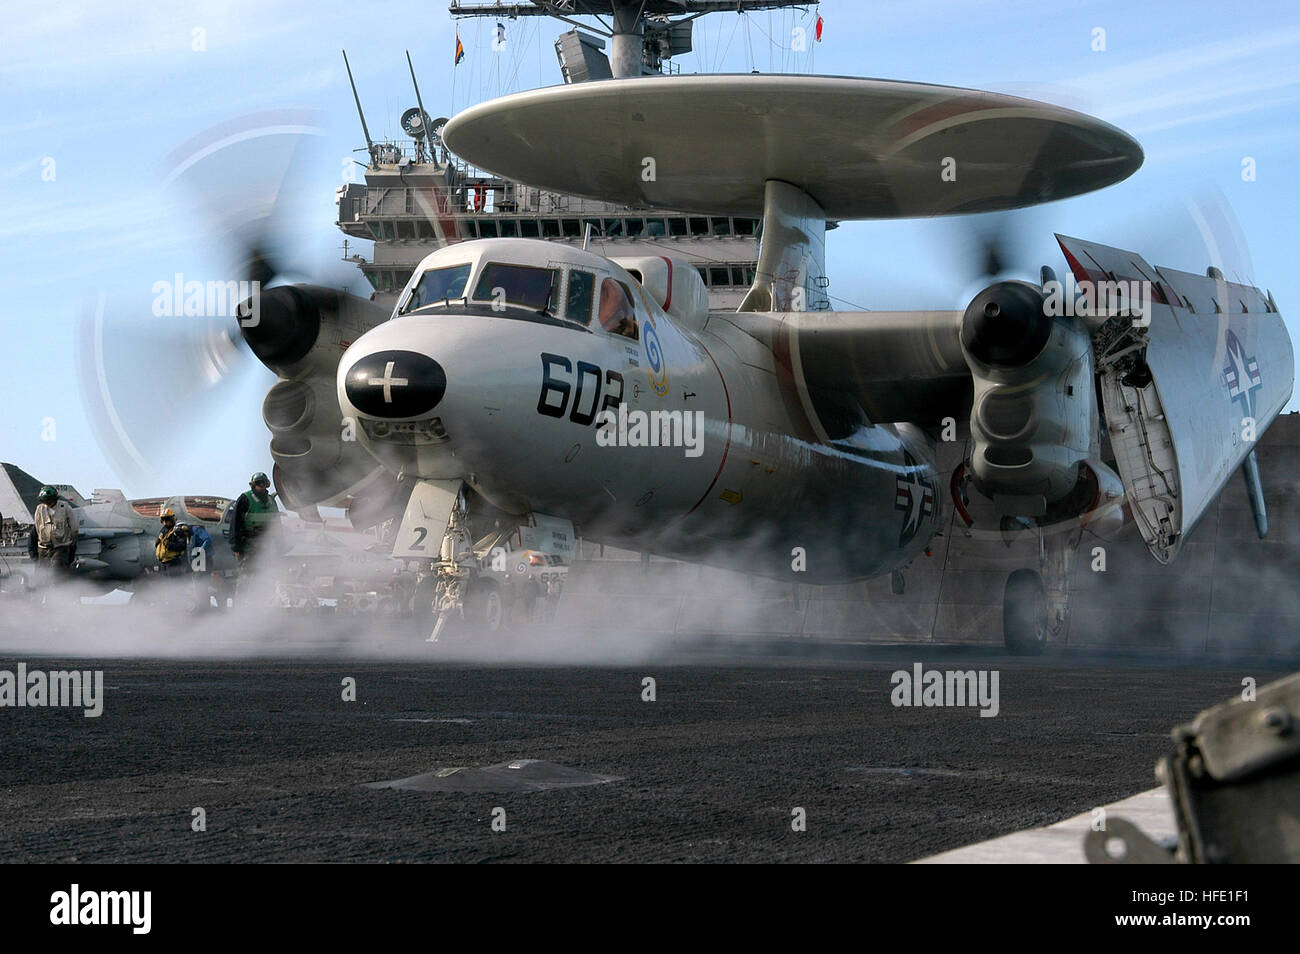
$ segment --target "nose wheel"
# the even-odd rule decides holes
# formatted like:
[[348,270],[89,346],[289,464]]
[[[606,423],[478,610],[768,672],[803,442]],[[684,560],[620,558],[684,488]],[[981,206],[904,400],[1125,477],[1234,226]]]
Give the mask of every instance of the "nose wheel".
[[476,628],[490,635],[500,632],[504,617],[504,605],[499,587],[492,581],[478,581],[471,589],[465,608],[465,620]]
[[432,631],[427,642],[439,642],[442,636],[457,638],[479,635],[494,636],[505,628],[507,613],[507,602],[496,582],[490,579],[454,580],[455,586],[441,591],[431,578],[423,590],[418,589],[413,605],[417,626],[426,631],[431,627]]

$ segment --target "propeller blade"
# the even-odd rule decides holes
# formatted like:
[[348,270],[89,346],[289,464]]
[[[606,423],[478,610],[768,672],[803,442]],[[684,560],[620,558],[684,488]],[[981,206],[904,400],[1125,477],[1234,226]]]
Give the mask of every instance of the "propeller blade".
[[270,110],[243,116],[201,132],[178,147],[168,156],[166,185],[177,191],[179,200],[193,208],[202,233],[223,245],[233,277],[266,284],[290,274],[313,275],[313,263],[302,261],[302,237],[313,225],[311,209],[317,198],[307,191],[320,125],[319,114],[311,110]]
[[[230,318],[154,317],[148,301],[130,307],[102,295],[94,299],[78,323],[75,351],[82,400],[96,440],[124,488],[145,492],[166,492],[160,477],[184,466],[203,472],[202,462],[215,445],[232,449],[240,442],[213,424],[214,409],[255,403],[271,377],[253,358]],[[252,429],[255,440],[263,436]]]
[[[174,150],[164,163],[164,194],[196,213],[195,243],[212,243],[219,261],[193,298],[188,279],[159,305],[157,297],[127,300],[100,295],[90,301],[74,341],[83,401],[97,440],[124,486],[159,492],[161,474],[173,474],[184,467],[200,472],[216,447],[226,456],[237,453],[266,458],[265,434],[257,412],[274,376],[258,363],[242,336],[235,309],[253,288],[314,271],[304,252],[303,236],[321,221],[317,211],[308,216],[311,146],[320,129],[315,111],[271,110],[240,117],[203,131]],[[247,425],[235,434],[224,432],[213,422],[233,408],[247,408]],[[170,263],[160,262],[159,273],[171,277]]]
[[1208,266],[1218,267],[1227,279],[1255,285],[1253,264],[1243,231],[1227,198],[1217,189],[1209,188],[1164,205],[1153,205],[1120,222],[1104,236],[1096,237],[1107,244],[1136,251],[1152,264],[1202,274]]

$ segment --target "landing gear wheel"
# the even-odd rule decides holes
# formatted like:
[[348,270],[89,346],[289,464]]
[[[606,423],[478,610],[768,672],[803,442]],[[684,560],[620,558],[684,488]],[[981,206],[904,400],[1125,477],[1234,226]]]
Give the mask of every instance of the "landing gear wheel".
[[505,615],[504,603],[498,586],[493,582],[479,582],[472,589],[466,602],[466,618],[473,626],[489,635],[493,635],[501,631]]
[[1043,580],[1039,572],[1029,569],[1020,569],[1011,573],[1005,584],[1003,610],[1004,642],[1007,650],[1014,655],[1040,655],[1046,646],[1049,628],[1047,599]]
[[419,581],[415,587],[411,599],[409,608],[414,630],[418,632],[422,638],[427,638],[432,630],[436,619],[433,603],[437,595],[437,583],[436,578],[429,576]]

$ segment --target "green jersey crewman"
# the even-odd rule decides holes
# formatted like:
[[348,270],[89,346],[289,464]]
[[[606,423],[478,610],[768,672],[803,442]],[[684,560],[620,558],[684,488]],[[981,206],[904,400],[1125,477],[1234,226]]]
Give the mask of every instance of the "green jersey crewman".
[[239,496],[235,502],[229,537],[230,548],[243,566],[267,544],[278,528],[280,514],[273,494],[269,491],[270,481],[266,474],[259,472],[252,475],[249,482],[250,489]]

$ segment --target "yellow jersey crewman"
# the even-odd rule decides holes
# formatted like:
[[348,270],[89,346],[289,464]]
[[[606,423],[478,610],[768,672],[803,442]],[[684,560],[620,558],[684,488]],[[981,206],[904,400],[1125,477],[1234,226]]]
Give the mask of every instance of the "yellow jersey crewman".
[[177,525],[175,512],[166,508],[160,515],[161,528],[156,541],[155,554],[161,571],[165,573],[187,573],[191,570],[190,559],[191,536],[189,527],[183,524]]

